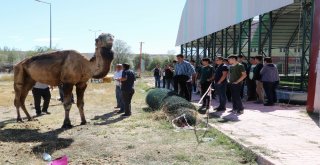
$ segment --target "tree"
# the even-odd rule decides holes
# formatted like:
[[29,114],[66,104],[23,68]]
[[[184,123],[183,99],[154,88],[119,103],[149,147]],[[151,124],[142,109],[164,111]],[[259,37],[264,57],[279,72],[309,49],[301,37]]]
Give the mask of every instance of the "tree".
[[173,55],[168,55],[162,62],[161,66],[164,67],[165,65],[172,64],[175,59],[175,56]]
[[113,65],[114,67],[117,64],[123,63],[127,63],[129,62],[129,58],[130,52],[131,52],[130,47],[125,41],[119,40],[115,40],[114,44],[113,45],[114,56]]
[[[135,56],[133,60],[134,69],[137,70],[141,68],[139,68],[140,66],[140,54],[139,54],[135,55]],[[142,55],[141,59],[145,62],[144,63],[145,68],[147,68],[147,67],[150,63],[150,55],[146,54],[142,54],[141,57]]]
[[147,70],[150,71],[155,68],[157,64],[161,64],[162,63],[160,59],[158,58],[153,58],[152,62],[148,65]]
[[55,50],[55,48],[51,49],[49,47],[43,46],[41,47],[39,46],[35,48],[35,52],[38,53],[43,53],[51,50]]

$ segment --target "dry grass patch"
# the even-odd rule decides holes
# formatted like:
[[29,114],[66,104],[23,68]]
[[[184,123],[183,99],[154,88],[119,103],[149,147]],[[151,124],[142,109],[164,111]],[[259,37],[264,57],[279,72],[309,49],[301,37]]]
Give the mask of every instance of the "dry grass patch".
[[[47,152],[56,158],[66,154],[69,158],[71,165],[88,164],[240,164],[245,157],[238,152],[236,147],[220,139],[220,135],[213,130],[210,130],[205,137],[213,137],[215,140],[208,142],[198,143],[193,131],[175,131],[172,126],[161,113],[146,112],[143,110],[147,88],[144,84],[145,80],[138,79],[136,90],[132,103],[133,115],[129,118],[120,118],[114,111],[115,101],[114,84],[101,84],[89,83],[85,96],[85,113],[88,123],[86,126],[80,126],[80,116],[74,103],[70,113],[70,118],[75,127],[68,130],[59,129],[62,125],[64,114],[63,106],[57,100],[52,99],[50,105],[49,110],[52,114],[39,117],[37,121],[21,123],[15,123],[16,111],[15,113],[12,101],[0,107],[0,164],[46,164],[41,158],[42,152]],[[13,99],[12,88],[12,82],[1,82],[1,99],[8,100]],[[35,116],[35,112],[32,108],[32,97],[30,94],[27,99],[26,104],[28,111]],[[58,90],[52,90],[52,98],[57,98],[58,94]],[[197,131],[201,136],[205,133],[201,131]]]

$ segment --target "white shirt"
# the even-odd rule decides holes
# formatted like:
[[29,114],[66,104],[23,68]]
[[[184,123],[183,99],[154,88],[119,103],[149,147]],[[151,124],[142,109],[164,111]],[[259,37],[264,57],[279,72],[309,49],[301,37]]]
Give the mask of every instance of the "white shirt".
[[37,82],[36,83],[33,88],[41,89],[45,89],[49,87],[48,85],[43,83]]
[[118,79],[122,77],[122,70],[119,71],[116,71],[114,74],[113,80],[114,78],[116,85],[116,86],[120,86],[121,84],[121,82],[115,79]]
[[257,66],[255,65],[251,65],[250,71],[249,74],[249,79],[252,80],[253,78],[253,74],[254,76],[253,69]]

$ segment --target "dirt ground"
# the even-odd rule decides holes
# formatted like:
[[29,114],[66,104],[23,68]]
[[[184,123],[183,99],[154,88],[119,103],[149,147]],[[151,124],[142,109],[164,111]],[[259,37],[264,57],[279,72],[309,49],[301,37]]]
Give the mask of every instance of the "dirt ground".
[[[186,130],[177,131],[171,125],[159,112],[146,112],[142,110],[146,107],[145,100],[146,90],[151,80],[142,78],[137,80],[136,85],[136,91],[133,98],[133,115],[129,118],[120,118],[114,111],[115,102],[114,83],[89,83],[85,96],[85,113],[88,124],[80,127],[80,116],[77,107],[73,104],[70,114],[72,123],[74,127],[68,130],[60,129],[64,116],[64,112],[62,104],[57,100],[58,96],[58,89],[53,90],[49,109],[50,115],[46,115],[36,118],[36,121],[20,123],[15,123],[16,113],[13,103],[14,94],[12,81],[0,81],[0,164],[26,164],[35,165],[49,163],[42,160],[41,154],[47,151],[54,159],[67,154],[69,160],[69,164],[79,165],[92,164],[231,164],[252,164],[250,154],[245,153],[229,140],[220,134],[215,130],[211,130],[204,136],[207,138],[213,138],[213,141],[198,143],[194,131]],[[30,91],[26,103],[28,111],[33,115],[35,114],[31,92]],[[203,131],[197,131],[199,136],[205,135]]]

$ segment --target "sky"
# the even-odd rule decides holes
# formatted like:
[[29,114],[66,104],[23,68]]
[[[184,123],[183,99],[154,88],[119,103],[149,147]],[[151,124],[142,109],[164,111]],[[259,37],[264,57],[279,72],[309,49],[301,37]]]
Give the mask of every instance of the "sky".
[[[89,53],[94,52],[94,39],[102,32],[114,34],[116,40],[124,40],[131,48],[132,53],[140,53],[140,42],[144,42],[142,52],[152,54],[166,54],[169,52],[179,53],[180,48],[175,46],[181,14],[186,0],[43,0],[52,4],[52,47],[63,50],[69,49],[73,49],[83,53]],[[10,48],[14,48],[22,51],[33,50],[40,46],[45,46],[49,47],[50,26],[49,11],[49,5],[32,0],[0,0],[0,47],[6,46]]]

